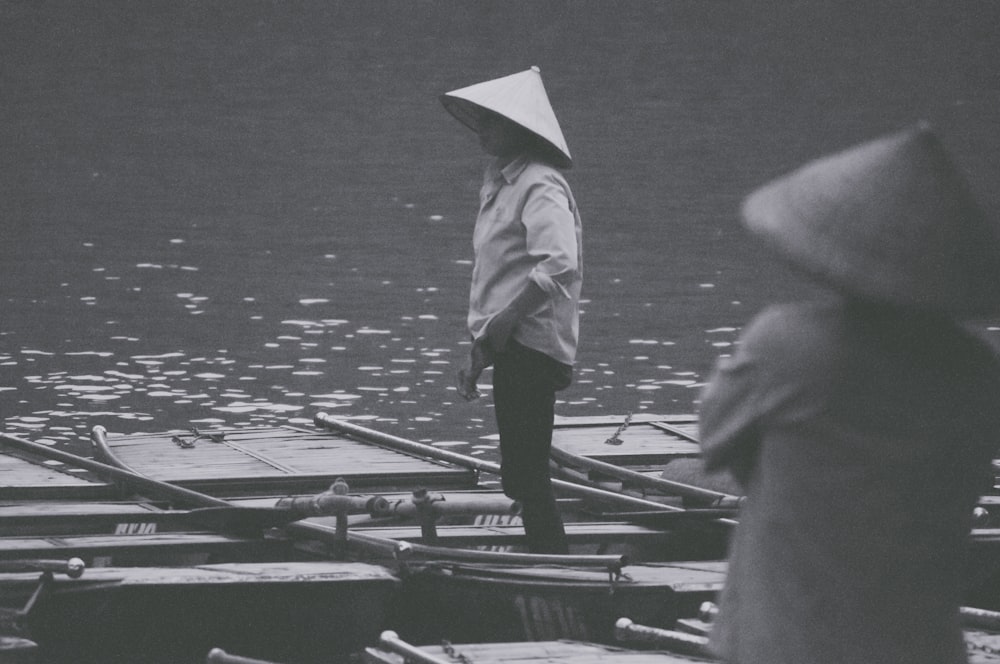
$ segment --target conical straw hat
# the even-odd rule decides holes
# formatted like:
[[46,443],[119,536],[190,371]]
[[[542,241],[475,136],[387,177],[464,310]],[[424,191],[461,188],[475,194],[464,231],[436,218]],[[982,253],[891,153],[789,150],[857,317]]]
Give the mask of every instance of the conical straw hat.
[[742,223],[793,263],[836,289],[870,301],[954,314],[990,314],[1000,310],[1000,227],[986,219],[931,128],[923,123],[903,131],[818,160],[758,189],[743,202]]
[[522,72],[476,84],[443,94],[440,98],[443,105],[452,115],[474,131],[478,132],[482,108],[503,116],[532,132],[555,148],[561,158],[560,167],[569,168],[572,164],[572,158],[543,84],[539,68],[534,66]]

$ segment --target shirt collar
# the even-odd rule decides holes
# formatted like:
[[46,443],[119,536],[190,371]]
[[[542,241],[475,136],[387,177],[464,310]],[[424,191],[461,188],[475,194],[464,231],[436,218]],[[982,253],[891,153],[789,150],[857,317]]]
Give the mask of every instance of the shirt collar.
[[524,170],[530,161],[526,155],[522,155],[515,158],[502,168],[498,168],[498,161],[494,160],[490,166],[490,178],[496,180],[501,178],[508,184],[512,184]]

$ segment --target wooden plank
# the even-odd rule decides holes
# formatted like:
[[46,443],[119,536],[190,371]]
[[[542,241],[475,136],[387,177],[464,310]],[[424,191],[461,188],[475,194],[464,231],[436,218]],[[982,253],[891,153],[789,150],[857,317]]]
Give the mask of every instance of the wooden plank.
[[70,468],[58,462],[46,462],[42,460],[33,461],[7,452],[0,455],[0,487],[29,486],[38,484],[61,485],[73,486],[93,483],[84,473],[72,472]]

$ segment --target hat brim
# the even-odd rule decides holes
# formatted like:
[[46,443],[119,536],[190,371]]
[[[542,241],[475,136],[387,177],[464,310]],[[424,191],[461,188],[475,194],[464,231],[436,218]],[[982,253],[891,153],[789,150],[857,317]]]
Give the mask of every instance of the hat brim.
[[481,131],[483,118],[489,115],[500,116],[522,128],[540,141],[547,149],[547,156],[557,167],[567,170],[572,168],[573,164],[572,158],[565,154],[559,146],[517,120],[497,111],[464,99],[446,94],[442,94],[439,98],[445,109],[460,122],[477,134]]

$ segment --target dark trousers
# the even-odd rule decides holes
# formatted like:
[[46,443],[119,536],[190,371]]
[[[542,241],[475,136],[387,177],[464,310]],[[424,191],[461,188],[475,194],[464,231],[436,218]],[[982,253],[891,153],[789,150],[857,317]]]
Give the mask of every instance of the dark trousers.
[[521,502],[522,518],[530,551],[536,553],[567,553],[568,549],[565,533],[552,488],[549,470],[549,454],[551,445],[556,391],[567,387],[571,379],[572,369],[546,355],[511,340],[506,349],[495,357],[493,375],[493,396],[500,441],[502,487],[507,496]]

